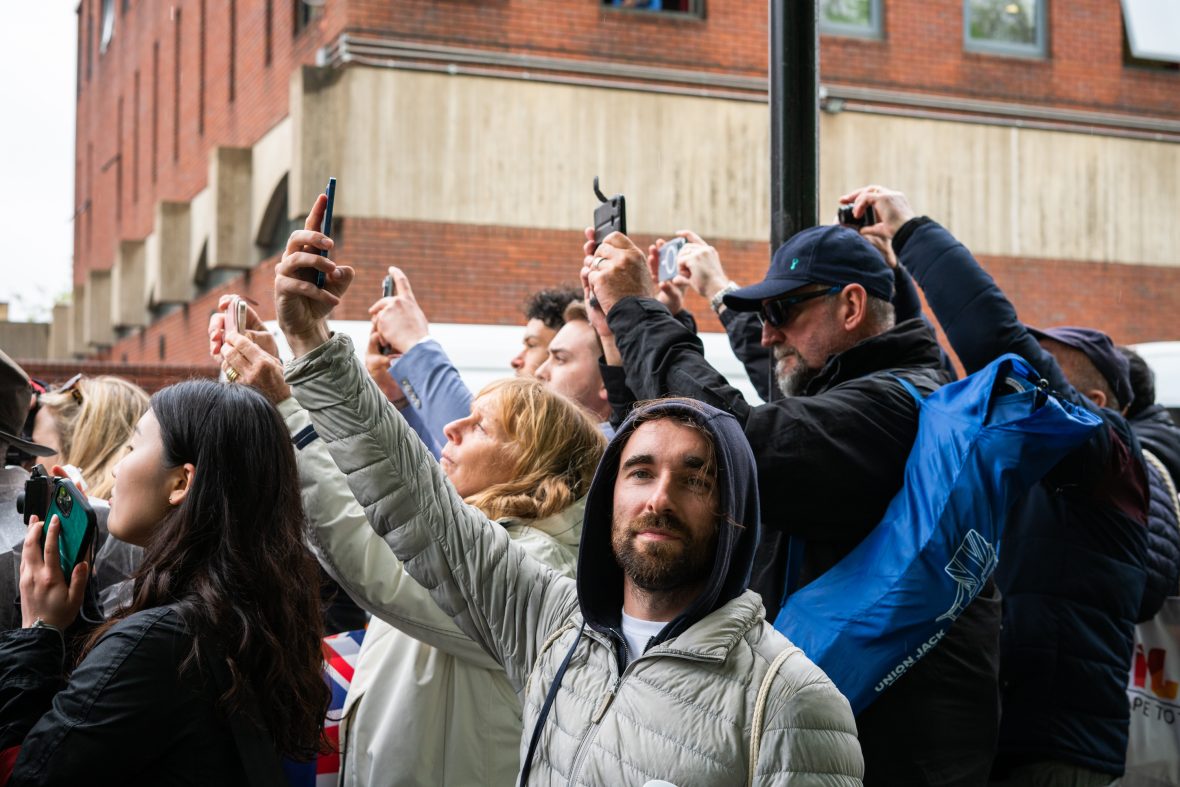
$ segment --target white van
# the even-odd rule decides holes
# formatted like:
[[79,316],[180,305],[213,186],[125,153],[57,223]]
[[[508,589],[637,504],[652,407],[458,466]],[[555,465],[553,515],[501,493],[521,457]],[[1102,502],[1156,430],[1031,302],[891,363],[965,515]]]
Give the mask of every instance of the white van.
[[1165,341],[1130,345],[1148,364],[1155,373],[1155,382],[1156,402],[1163,405],[1171,412],[1173,419],[1180,425],[1180,341]]

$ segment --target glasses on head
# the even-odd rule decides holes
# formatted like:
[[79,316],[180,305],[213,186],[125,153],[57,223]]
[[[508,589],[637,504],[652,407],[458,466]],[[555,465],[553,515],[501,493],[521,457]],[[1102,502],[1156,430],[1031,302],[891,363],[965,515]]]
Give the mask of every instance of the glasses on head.
[[842,292],[843,286],[832,286],[825,289],[799,294],[789,295],[763,302],[758,311],[758,315],[761,322],[779,328],[787,324],[791,316],[791,309],[799,304],[818,298]]
[[75,375],[65,383],[52,391],[55,393],[70,393],[78,405],[83,404],[83,395],[80,384],[84,377],[83,372]]

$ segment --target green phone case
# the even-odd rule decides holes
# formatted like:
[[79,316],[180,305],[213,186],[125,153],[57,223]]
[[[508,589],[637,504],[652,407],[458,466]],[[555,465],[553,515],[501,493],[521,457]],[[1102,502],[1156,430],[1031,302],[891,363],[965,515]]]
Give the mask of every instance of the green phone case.
[[58,516],[61,523],[61,528],[58,546],[62,571],[68,584],[75,565],[85,558],[92,542],[97,528],[97,519],[94,511],[85,497],[72,482],[66,479],[54,479],[54,488],[43,527],[43,541],[46,536],[49,523],[54,515]]

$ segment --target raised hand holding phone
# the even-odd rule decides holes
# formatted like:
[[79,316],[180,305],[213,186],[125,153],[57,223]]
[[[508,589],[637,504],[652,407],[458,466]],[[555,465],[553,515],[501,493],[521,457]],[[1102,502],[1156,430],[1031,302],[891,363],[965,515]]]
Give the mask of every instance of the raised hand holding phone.
[[400,268],[389,266],[389,273],[393,294],[382,298],[371,306],[369,311],[375,330],[379,333],[382,343],[390,349],[392,353],[404,354],[419,341],[429,335],[429,321],[417,302],[407,276]]
[[[305,228],[291,234],[283,257],[275,268],[275,299],[276,317],[293,351],[299,357],[329,339],[326,320],[352,282],[355,272],[351,266],[339,265],[319,252],[333,249],[333,241],[317,229],[322,226],[327,199],[322,193],[316,200],[305,222]],[[314,285],[314,274],[317,270],[325,274],[325,286],[321,289]]]

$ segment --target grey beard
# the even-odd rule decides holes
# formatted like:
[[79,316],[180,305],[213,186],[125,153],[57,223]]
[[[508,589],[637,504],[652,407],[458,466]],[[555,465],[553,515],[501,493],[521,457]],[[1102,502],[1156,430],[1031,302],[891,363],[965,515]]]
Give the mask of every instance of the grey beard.
[[775,372],[776,384],[783,396],[789,398],[801,395],[811,381],[817,377],[822,369],[814,369],[806,365],[802,358],[796,355],[798,362],[787,374],[779,374],[778,369],[779,358],[775,357]]

